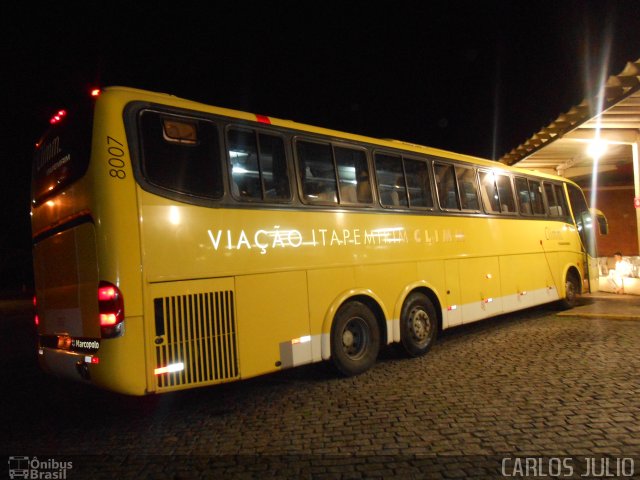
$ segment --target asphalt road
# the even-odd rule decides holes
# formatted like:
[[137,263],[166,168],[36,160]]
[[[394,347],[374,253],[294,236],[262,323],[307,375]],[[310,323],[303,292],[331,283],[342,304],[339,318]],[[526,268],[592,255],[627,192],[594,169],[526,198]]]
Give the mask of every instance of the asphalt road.
[[0,382],[2,386],[0,451],[7,457],[7,476],[25,457],[40,474],[58,472],[68,478],[514,478],[578,478],[591,472],[592,478],[640,478],[640,321],[561,317],[551,305],[458,328],[444,333],[428,356],[408,360],[395,348],[384,349],[375,368],[356,378],[340,378],[328,364],[317,364],[232,384],[143,398],[125,397],[45,376],[36,366],[33,329],[27,301],[0,308]]

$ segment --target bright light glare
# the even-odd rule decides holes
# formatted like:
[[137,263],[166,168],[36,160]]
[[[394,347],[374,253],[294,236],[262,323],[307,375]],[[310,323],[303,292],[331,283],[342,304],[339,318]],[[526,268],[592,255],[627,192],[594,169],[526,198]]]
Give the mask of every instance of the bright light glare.
[[154,374],[158,375],[166,373],[169,373],[176,372],[184,370],[184,363],[180,362],[180,363],[171,364],[164,367],[157,368],[154,370]]
[[298,338],[290,340],[292,344],[297,344],[306,343],[311,341],[311,337],[309,335]]
[[589,143],[587,150],[588,155],[592,158],[597,159],[601,158],[607,150],[607,142],[597,139]]
[[229,154],[230,158],[234,159],[239,158],[244,158],[248,157],[248,154],[246,152],[231,150],[230,149]]
[[176,206],[171,206],[169,209],[169,222],[173,225],[179,225],[181,222],[181,217],[179,208]]

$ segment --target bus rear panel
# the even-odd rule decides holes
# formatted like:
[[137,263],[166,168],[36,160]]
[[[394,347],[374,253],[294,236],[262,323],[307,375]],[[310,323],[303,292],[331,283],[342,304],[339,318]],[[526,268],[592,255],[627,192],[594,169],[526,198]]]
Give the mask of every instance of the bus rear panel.
[[[94,103],[56,112],[47,131],[36,144],[32,172],[32,196],[31,205],[35,294],[35,319],[38,337],[38,359],[42,369],[55,375],[100,386],[125,393],[146,394],[143,342],[139,339],[137,347],[131,344],[142,336],[142,321],[125,321],[125,314],[135,313],[136,302],[132,302],[132,312],[125,311],[123,288],[135,282],[127,281],[126,269],[122,272],[121,261],[131,259],[122,249],[137,251],[135,238],[128,229],[130,245],[126,248],[117,230],[125,227],[118,225],[110,211],[127,207],[127,199],[109,193],[111,187],[102,179],[110,173],[99,165],[109,153],[125,155],[125,147],[110,151],[99,145],[99,138],[106,138],[106,133],[96,133],[104,128],[104,122],[94,122]],[[126,217],[135,217],[135,202]]]

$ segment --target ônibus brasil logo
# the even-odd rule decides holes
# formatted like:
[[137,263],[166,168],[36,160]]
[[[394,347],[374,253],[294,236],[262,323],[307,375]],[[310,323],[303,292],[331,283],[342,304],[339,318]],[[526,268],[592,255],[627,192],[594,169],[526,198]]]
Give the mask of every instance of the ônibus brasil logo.
[[61,461],[49,458],[41,460],[36,457],[31,458],[27,456],[10,456],[8,461],[9,475],[10,479],[41,479],[60,480],[67,479],[67,471],[73,468],[72,461]]

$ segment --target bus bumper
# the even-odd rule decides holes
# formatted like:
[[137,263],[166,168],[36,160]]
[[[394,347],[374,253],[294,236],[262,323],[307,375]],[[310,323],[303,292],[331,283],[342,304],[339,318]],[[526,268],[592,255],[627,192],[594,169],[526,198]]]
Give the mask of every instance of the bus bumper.
[[95,362],[94,356],[85,354],[44,347],[39,347],[38,352],[38,362],[41,369],[56,376],[73,380],[88,382],[91,380],[90,369],[90,365]]

